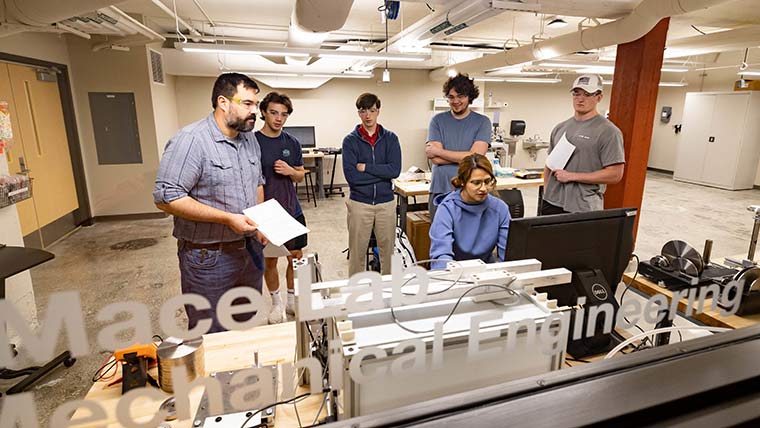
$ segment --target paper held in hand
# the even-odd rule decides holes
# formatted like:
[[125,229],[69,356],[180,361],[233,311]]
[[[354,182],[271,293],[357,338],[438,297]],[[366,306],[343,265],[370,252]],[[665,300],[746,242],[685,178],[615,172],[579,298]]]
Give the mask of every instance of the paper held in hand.
[[258,229],[267,239],[272,245],[281,246],[286,242],[296,237],[311,231],[287,213],[283,207],[273,198],[262,203],[246,209],[242,212],[248,217],[258,224]]
[[551,153],[547,156],[546,165],[551,171],[563,170],[567,164],[571,156],[575,149],[575,146],[567,140],[565,134],[563,134],[556,146],[552,149]]

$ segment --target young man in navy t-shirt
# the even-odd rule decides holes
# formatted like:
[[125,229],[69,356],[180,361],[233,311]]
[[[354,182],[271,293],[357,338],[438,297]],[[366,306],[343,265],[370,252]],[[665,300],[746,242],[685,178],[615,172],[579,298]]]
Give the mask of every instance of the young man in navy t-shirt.
[[[266,181],[264,187],[264,200],[274,199],[293,217],[305,225],[305,219],[295,191],[294,183],[302,182],[304,178],[303,158],[300,142],[281,129],[293,111],[292,103],[287,95],[271,92],[260,102],[260,109],[264,125],[261,130],[255,133],[261,148],[261,161],[263,173]],[[302,250],[307,244],[307,235],[305,234],[285,243],[286,248],[290,251],[286,272],[287,290],[287,302],[285,309],[279,292],[280,286],[277,265],[278,258],[266,257],[265,262],[265,280],[272,297],[272,307],[268,318],[270,323],[283,322],[283,308],[290,314],[294,314],[294,275],[292,263],[293,258],[303,258]]]

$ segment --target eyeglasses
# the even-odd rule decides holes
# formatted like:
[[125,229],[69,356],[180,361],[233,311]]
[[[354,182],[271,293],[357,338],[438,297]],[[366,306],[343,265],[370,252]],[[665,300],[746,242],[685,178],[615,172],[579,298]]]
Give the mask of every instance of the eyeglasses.
[[573,97],[578,97],[589,98],[600,94],[600,92],[589,93],[585,91],[580,90],[576,90],[571,92]]
[[488,179],[481,180],[477,179],[469,181],[469,184],[477,188],[479,188],[484,185],[487,188],[495,187],[496,181],[494,178],[486,178]]
[[361,108],[363,109],[358,109],[358,113],[361,115],[363,115],[369,113],[374,114],[378,112],[379,110],[375,108],[367,109],[365,109]]
[[258,109],[258,103],[250,100],[242,100],[233,96],[232,98],[224,97],[231,101],[251,111],[257,111]]
[[446,98],[449,102],[451,102],[455,100],[464,100],[468,98],[468,96],[466,95],[460,94],[455,96],[453,95],[447,95]]
[[281,118],[286,119],[289,117],[289,113],[287,112],[279,112],[274,110],[270,110],[266,113],[274,117],[283,117]]

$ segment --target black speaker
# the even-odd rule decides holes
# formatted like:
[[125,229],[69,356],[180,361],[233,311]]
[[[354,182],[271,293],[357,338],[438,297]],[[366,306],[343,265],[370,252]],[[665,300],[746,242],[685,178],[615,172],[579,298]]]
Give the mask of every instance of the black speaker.
[[512,136],[519,136],[524,135],[526,126],[525,121],[521,120],[512,120],[510,123],[510,130],[509,135]]

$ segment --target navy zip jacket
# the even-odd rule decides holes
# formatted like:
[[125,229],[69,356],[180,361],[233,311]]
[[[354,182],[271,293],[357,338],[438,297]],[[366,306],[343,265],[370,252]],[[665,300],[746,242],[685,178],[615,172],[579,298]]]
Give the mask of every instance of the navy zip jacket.
[[[401,169],[401,150],[398,138],[394,133],[378,125],[378,136],[374,147],[364,139],[358,130],[358,126],[344,138],[342,146],[342,158],[344,175],[350,188],[350,199],[360,202],[374,205],[389,202],[395,199],[391,180],[399,176]],[[365,163],[365,172],[358,171],[356,167],[358,163]]]

